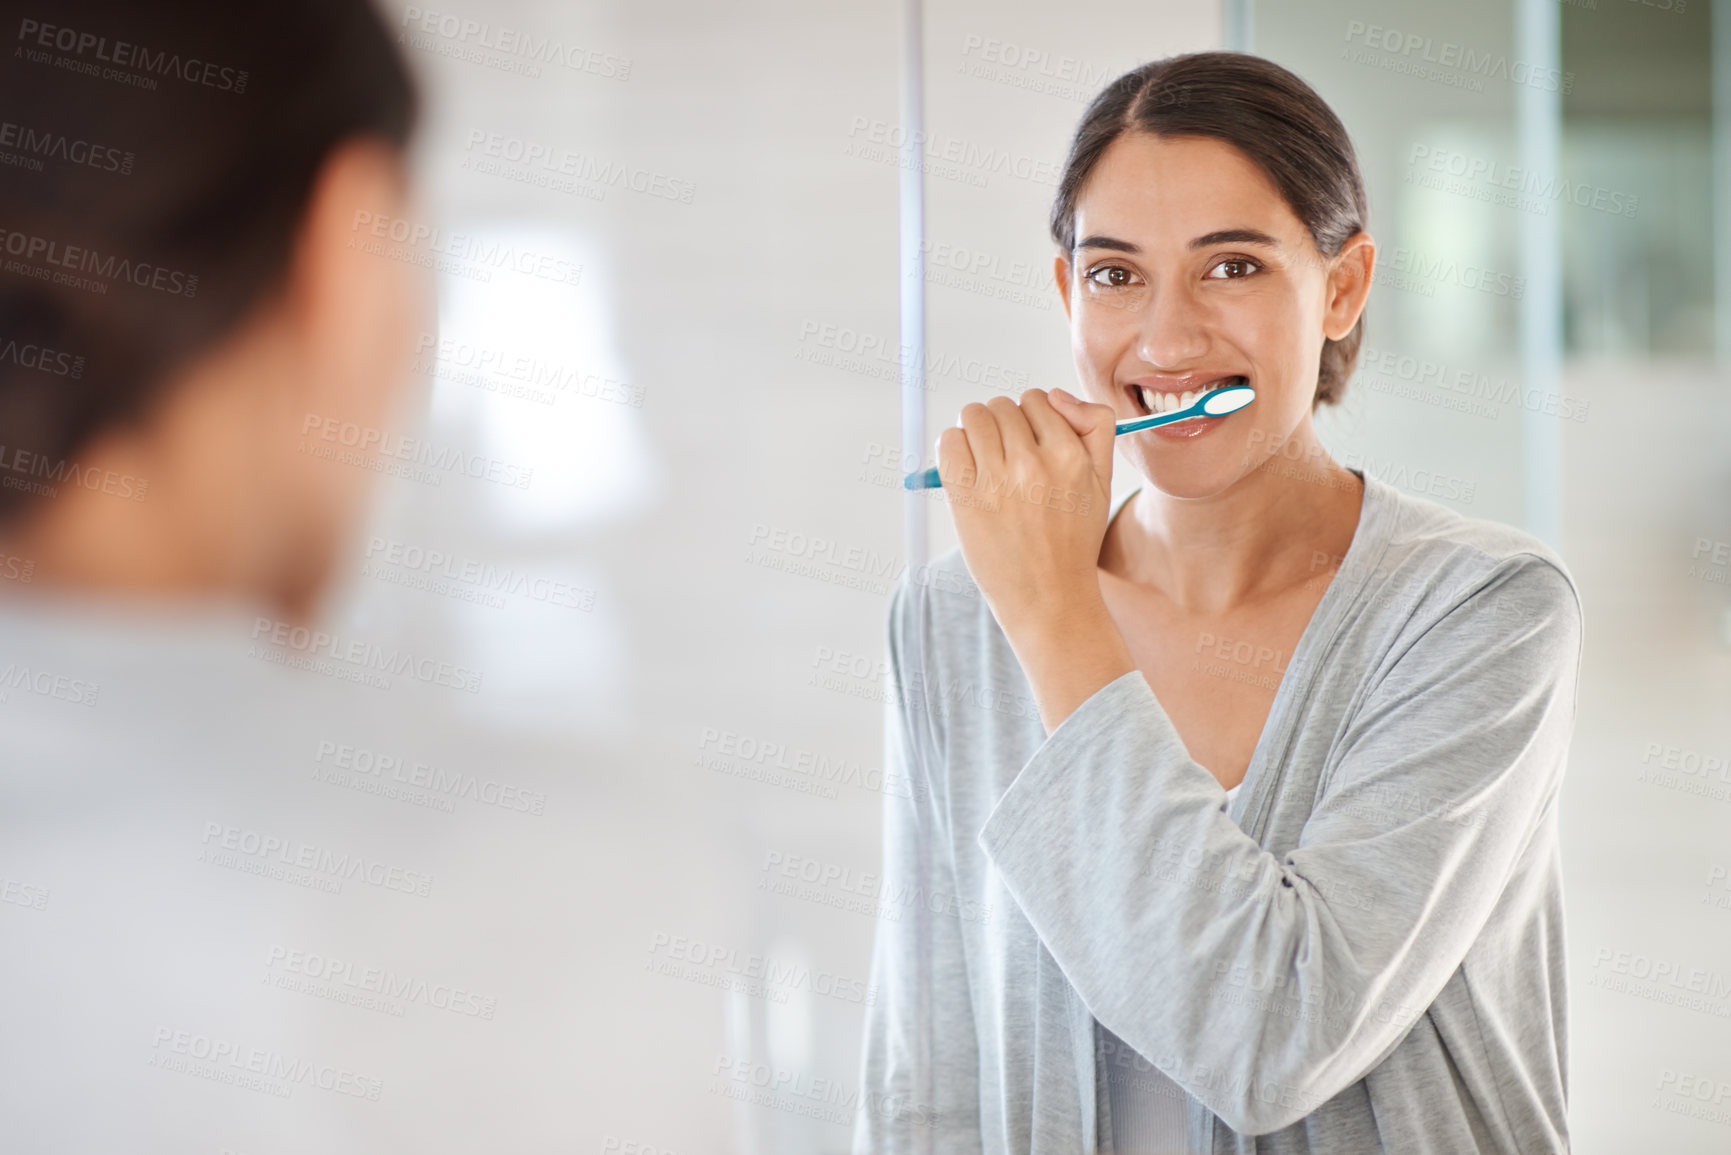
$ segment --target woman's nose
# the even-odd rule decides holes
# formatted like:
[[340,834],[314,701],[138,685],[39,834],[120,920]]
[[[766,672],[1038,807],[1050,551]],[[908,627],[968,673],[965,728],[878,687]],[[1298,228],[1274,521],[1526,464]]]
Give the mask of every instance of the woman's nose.
[[1206,352],[1209,342],[1207,317],[1202,304],[1181,285],[1162,285],[1149,292],[1140,321],[1137,352],[1146,363],[1163,368],[1178,368],[1195,362]]

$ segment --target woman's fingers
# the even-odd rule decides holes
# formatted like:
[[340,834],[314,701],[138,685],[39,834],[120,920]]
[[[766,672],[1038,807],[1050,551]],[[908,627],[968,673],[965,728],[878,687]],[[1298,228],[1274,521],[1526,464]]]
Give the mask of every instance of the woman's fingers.
[[1051,391],[1051,403],[1055,412],[1063,418],[1085,446],[1098,475],[1109,482],[1111,476],[1116,430],[1117,414],[1110,406],[1082,401],[1060,388]]
[[999,395],[987,400],[985,407],[996,420],[1005,461],[1027,457],[1037,451],[1038,442],[1026,414],[1016,401],[1006,396]]
[[994,475],[1001,474],[1005,463],[1007,447],[1001,431],[998,417],[986,404],[971,403],[963,407],[959,419],[960,426],[966,434],[975,465],[983,472]]
[[1067,419],[1056,410],[1044,390],[1031,389],[1024,392],[1021,398],[1020,407],[1040,446],[1046,449],[1055,449],[1077,445],[1078,433]]
[[965,431],[959,426],[946,429],[940,435],[937,442],[937,467],[945,488],[955,490],[971,488],[978,478],[978,468]]
[[1099,476],[1110,481],[1116,415],[1109,406],[1084,403],[1062,390],[1047,391],[1035,389],[1024,392],[1019,402],[1006,396],[995,396],[983,404],[974,402],[962,408],[957,427],[945,431],[939,438],[939,474],[947,488],[973,488],[984,478],[1002,478],[1012,473],[1030,476],[1026,471],[1032,466],[1035,473],[1066,472],[1074,468],[1080,458],[1088,459]]

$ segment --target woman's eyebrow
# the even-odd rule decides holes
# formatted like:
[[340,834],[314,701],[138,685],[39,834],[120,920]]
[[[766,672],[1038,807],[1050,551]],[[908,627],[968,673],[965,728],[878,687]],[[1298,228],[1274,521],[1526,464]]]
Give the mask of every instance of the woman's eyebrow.
[[1273,248],[1280,248],[1280,243],[1276,238],[1259,230],[1248,228],[1235,228],[1212,232],[1198,237],[1189,242],[1189,248],[1196,249],[1218,244],[1235,243],[1248,243],[1261,245]]
[[[1211,232],[1189,241],[1188,248],[1195,249],[1226,243],[1247,243],[1279,248],[1281,243],[1274,237],[1262,231],[1250,228],[1233,228]],[[1137,244],[1105,235],[1092,235],[1076,243],[1074,251],[1092,248],[1120,251],[1138,255],[1141,251]]]
[[1131,242],[1101,235],[1094,235],[1079,241],[1074,247],[1074,252],[1089,248],[1109,249],[1134,254],[1140,253],[1140,248]]

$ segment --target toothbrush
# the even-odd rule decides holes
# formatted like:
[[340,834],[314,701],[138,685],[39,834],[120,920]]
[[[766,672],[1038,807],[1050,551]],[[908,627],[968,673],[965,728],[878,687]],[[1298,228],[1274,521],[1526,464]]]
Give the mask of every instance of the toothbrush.
[[[1183,409],[1122,420],[1116,423],[1115,437],[1198,417],[1209,416],[1223,416],[1249,405],[1255,399],[1255,389],[1247,384],[1234,384],[1211,390],[1200,397],[1191,405]],[[904,478],[903,487],[909,490],[941,488],[942,482],[935,466],[926,470],[909,474]]]

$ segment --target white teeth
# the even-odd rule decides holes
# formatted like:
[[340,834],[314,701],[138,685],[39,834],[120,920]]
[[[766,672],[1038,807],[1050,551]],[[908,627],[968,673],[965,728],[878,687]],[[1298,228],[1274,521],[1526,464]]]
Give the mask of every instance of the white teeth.
[[1156,391],[1144,386],[1137,386],[1139,397],[1149,412],[1156,414],[1173,412],[1189,408],[1211,389],[1227,383],[1224,381],[1212,386],[1176,393]]

